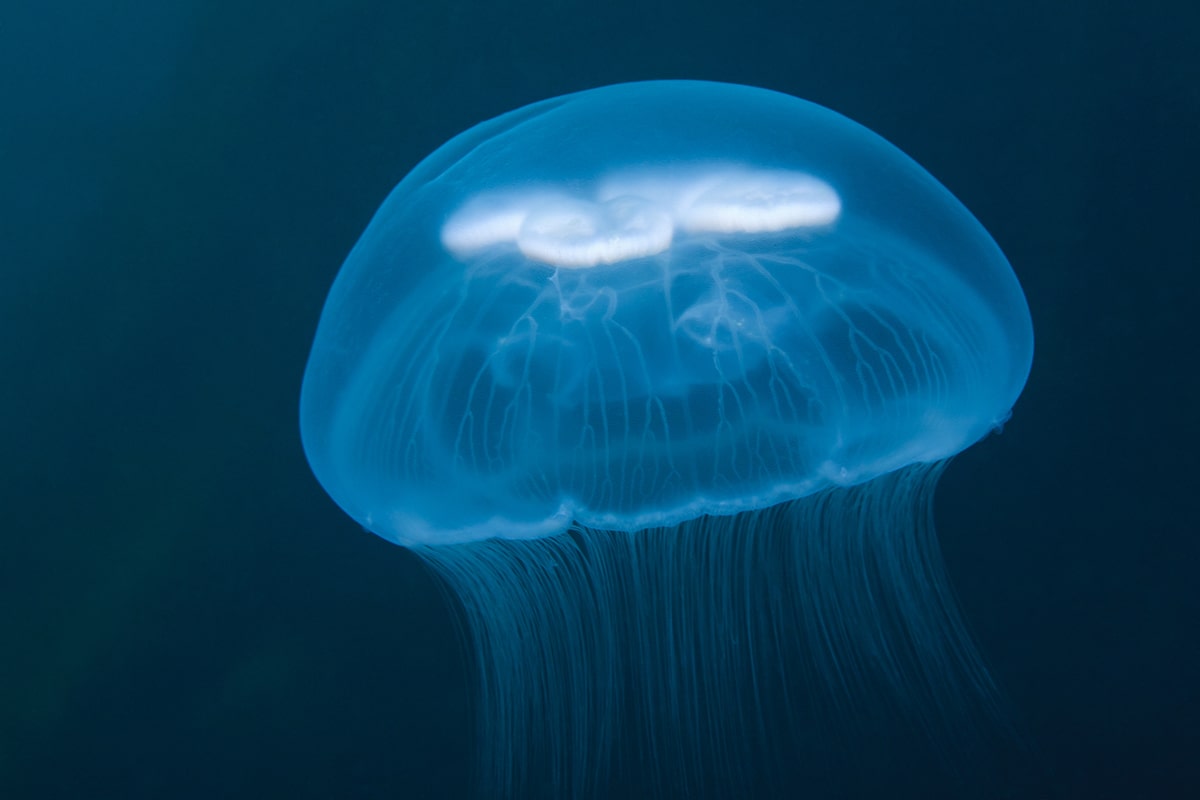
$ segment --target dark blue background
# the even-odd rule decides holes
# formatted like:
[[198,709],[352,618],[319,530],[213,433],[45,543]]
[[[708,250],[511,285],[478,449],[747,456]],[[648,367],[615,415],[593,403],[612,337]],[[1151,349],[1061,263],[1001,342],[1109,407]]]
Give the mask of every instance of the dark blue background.
[[938,522],[953,581],[988,661],[1012,702],[1038,765],[1027,796],[1098,798],[1200,797],[1197,730],[1198,691],[1197,306],[1200,233],[1200,27],[1194,2],[991,2],[542,2],[263,0],[252,3],[47,0],[0,11],[0,738],[0,797],[455,797],[465,792],[470,746],[466,672],[444,600],[413,556],[356,529],[311,479],[298,442],[297,386],[324,295],[342,259],[387,191],[426,153],[470,124],[539,98],[619,81],[673,76],[756,84],[819,101],[878,131],[925,165],[972,209],[1007,252],[1029,296],[1038,342],[1032,377],[1008,427],[953,462],[939,491]]

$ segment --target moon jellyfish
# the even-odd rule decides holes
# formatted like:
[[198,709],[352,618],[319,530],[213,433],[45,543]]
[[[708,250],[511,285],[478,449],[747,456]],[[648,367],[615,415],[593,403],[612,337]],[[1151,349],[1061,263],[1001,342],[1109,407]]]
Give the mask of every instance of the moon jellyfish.
[[319,481],[341,508],[370,531],[418,553],[456,598],[478,675],[476,709],[479,789],[490,796],[747,796],[798,770],[812,777],[815,797],[855,770],[871,742],[900,730],[945,752],[994,700],[992,685],[953,602],[933,532],[932,495],[946,461],[1004,423],[1027,378],[1032,356],[1032,325],[1021,288],[1001,251],[972,215],[928,173],[882,138],[828,109],[772,91],[726,84],[670,81],[611,86],[536,103],[471,128],[426,157],[391,193],[341,268],[324,307],[302,387],[301,424],[305,452]]

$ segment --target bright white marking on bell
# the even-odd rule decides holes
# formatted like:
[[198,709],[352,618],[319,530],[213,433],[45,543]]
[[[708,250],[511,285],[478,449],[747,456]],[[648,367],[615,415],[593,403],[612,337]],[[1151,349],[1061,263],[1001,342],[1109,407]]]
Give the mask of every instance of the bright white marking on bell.
[[441,235],[443,246],[457,257],[464,258],[495,245],[515,242],[522,225],[532,209],[536,206],[558,202],[574,202],[567,195],[543,190],[494,192],[477,195],[455,212],[442,228]]
[[670,215],[662,208],[642,198],[623,196],[601,203],[579,200],[545,202],[532,209],[522,224],[517,239],[518,248],[527,258],[551,265],[566,268],[585,268],[655,255],[670,247],[674,228]]
[[839,218],[842,202],[832,186],[804,172],[760,169],[730,164],[711,164],[630,170],[612,175],[600,183],[594,199],[574,196],[547,188],[485,192],[469,200],[448,219],[441,231],[442,244],[456,257],[466,259],[492,247],[515,244],[528,259],[563,268],[585,268],[655,255],[670,247],[676,227],[694,233],[764,233],[825,226]]

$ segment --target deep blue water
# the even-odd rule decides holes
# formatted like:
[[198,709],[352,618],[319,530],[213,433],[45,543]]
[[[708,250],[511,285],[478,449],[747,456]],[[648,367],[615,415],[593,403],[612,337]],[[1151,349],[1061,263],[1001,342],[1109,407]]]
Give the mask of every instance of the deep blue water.
[[[470,748],[467,668],[444,596],[412,555],[359,530],[320,491],[301,453],[295,417],[300,378],[322,301],[339,264],[388,190],[428,151],[474,122],[543,97],[629,79],[702,78],[760,85],[823,103],[874,129],[916,158],[965,202],[1004,248],[1027,292],[1037,337],[1033,374],[1008,426],[950,464],[938,493],[938,523],[951,577],[986,659],[1014,707],[1030,756],[1003,760],[996,791],[1013,797],[1162,798],[1200,794],[1196,620],[1200,618],[1196,337],[1200,197],[1198,11],[1184,2],[876,3],[438,2],[81,3],[77,0],[6,9],[0,27],[0,454],[0,641],[0,797],[464,797]],[[890,796],[953,796],[953,785],[910,776]]]

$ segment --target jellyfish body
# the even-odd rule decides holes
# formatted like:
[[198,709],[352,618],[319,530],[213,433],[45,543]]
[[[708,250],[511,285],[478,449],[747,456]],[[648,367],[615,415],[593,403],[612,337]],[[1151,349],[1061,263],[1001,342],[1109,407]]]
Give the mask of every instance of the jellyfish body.
[[[638,733],[651,750],[670,740],[693,768],[718,751],[716,730],[764,726],[747,708],[774,702],[762,692],[788,689],[785,664],[822,686],[813,696],[906,696],[920,719],[940,703],[930,684],[967,687],[986,682],[945,592],[929,534],[928,503],[941,463],[1003,423],[1025,382],[1032,357],[1032,328],[1022,291],[1002,253],[979,223],[929,174],[880,137],[827,109],[763,89],[698,82],[652,82],[608,87],[533,104],[477,126],[431,154],[394,190],[346,261],[325,306],[304,380],[300,419],[306,453],[319,480],[342,508],[369,530],[422,553],[459,594],[483,664],[481,717],[489,739],[489,786],[502,795],[522,781],[516,740],[542,751],[555,796],[586,794],[611,764],[603,744],[641,691]],[[664,628],[639,627],[653,608]],[[736,647],[721,639],[729,629],[743,631]]]

